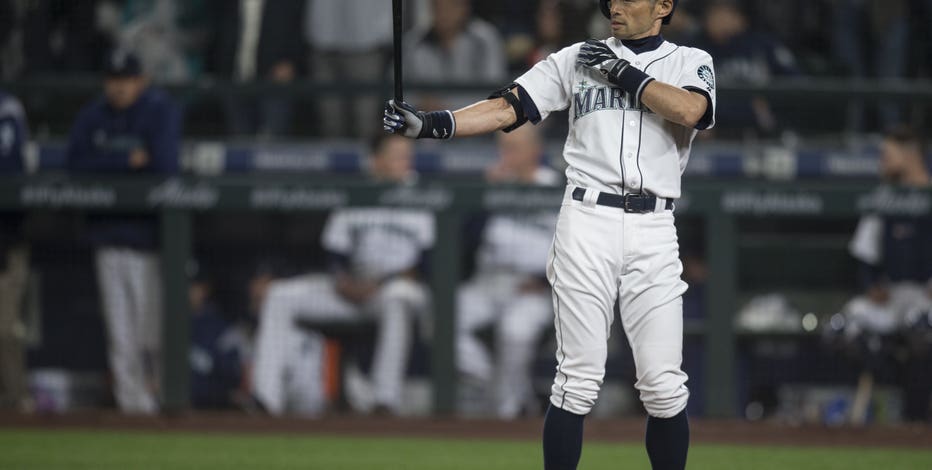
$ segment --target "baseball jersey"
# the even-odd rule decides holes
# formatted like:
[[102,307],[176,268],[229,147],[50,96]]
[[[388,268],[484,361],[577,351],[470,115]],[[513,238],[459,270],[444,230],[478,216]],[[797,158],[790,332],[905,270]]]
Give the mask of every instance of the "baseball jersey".
[[[477,263],[481,271],[503,271],[534,276],[544,276],[546,262],[555,230],[558,215],[556,211],[540,211],[525,213],[508,213],[496,214],[490,217],[483,231],[482,243],[479,249]],[[546,186],[556,186],[560,181],[559,173],[549,167],[541,167],[535,176],[535,184]]]
[[[111,107],[103,95],[80,110],[72,128],[66,152],[67,165],[71,172],[86,173],[154,174],[171,175],[178,173],[183,121],[180,108],[169,95],[150,86],[129,108],[118,110]],[[90,241],[99,246],[121,246],[149,250],[158,246],[158,228],[154,215],[119,215],[102,213],[88,215],[88,229]],[[138,148],[145,149],[149,157],[149,165],[135,170],[129,166],[129,157],[131,151]]]
[[362,278],[376,280],[385,278],[416,267],[420,261],[422,253],[433,246],[435,237],[433,216],[428,212],[413,210],[381,208],[356,208],[336,211],[326,223],[323,234],[322,243],[325,249],[333,253],[346,257],[352,274]]
[[932,283],[932,217],[928,216],[889,215],[885,216],[871,214],[862,217],[849,244],[849,253],[861,263],[860,282],[865,289],[882,281]]
[[[697,129],[684,127],[654,113],[640,102],[638,98],[611,84],[596,70],[575,64],[582,44],[578,43],[553,54],[533,67],[516,81],[532,99],[540,116],[528,116],[535,124],[544,119],[552,112],[569,109],[569,131],[564,150],[564,157],[568,165],[566,173],[568,184],[616,194],[640,193],[672,198],[680,197],[680,177],[686,166]],[[636,47],[637,53],[615,37],[604,41],[615,53],[660,82],[702,93],[708,97],[712,108],[708,110],[698,129],[711,128],[714,124],[714,111],[716,100],[714,70],[711,56],[702,50],[671,44],[658,36],[646,47]]]
[[17,173],[23,171],[23,148],[28,136],[25,113],[22,104],[13,96],[0,91],[0,173],[7,172],[13,172]]

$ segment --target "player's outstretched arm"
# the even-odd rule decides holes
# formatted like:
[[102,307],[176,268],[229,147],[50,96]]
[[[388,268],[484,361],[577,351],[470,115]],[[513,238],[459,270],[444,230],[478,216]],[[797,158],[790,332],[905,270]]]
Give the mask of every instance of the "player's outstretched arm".
[[475,136],[498,131],[511,126],[516,120],[515,112],[512,106],[503,98],[494,98],[478,102],[454,112],[454,117],[457,124],[457,130],[456,135],[462,137]]
[[[446,139],[481,135],[504,129],[515,123],[517,119],[514,107],[505,98],[491,98],[476,103],[456,111],[444,111],[422,112],[407,103],[395,103],[393,99],[387,103],[384,114],[383,127],[386,132],[399,134],[412,138],[427,138]],[[509,92],[517,96],[517,92],[513,89]]]

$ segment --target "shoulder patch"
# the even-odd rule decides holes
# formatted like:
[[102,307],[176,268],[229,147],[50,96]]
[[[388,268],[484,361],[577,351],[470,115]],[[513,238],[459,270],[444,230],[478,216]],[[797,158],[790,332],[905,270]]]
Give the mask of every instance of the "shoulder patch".
[[703,80],[711,89],[715,89],[715,79],[714,74],[711,68],[707,65],[703,65],[699,67],[697,73],[699,78]]

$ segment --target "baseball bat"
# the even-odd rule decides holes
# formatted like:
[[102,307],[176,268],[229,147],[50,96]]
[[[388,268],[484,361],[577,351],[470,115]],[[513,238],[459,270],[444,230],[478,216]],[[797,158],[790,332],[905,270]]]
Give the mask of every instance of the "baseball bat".
[[403,0],[393,0],[392,8],[393,10],[393,49],[394,71],[394,99],[397,104],[403,101],[403,86],[402,81],[403,77],[402,54]]

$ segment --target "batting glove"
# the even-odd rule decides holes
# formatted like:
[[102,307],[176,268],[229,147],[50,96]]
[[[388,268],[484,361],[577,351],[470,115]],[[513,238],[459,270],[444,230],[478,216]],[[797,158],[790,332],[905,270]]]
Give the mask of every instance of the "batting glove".
[[581,48],[577,60],[577,64],[597,70],[606,80],[628,92],[636,95],[639,100],[645,86],[654,79],[642,71],[631,65],[629,61],[619,58],[615,54],[604,42],[593,40],[587,40]]
[[448,139],[452,138],[455,132],[455,123],[452,112],[448,111],[423,112],[404,102],[397,103],[393,100],[389,100],[386,105],[383,118],[383,129],[389,133],[402,135],[406,137],[418,139],[425,138]]
[[604,42],[590,39],[583,44],[577,58],[577,64],[584,66],[595,68],[608,61],[619,59],[616,55]]

